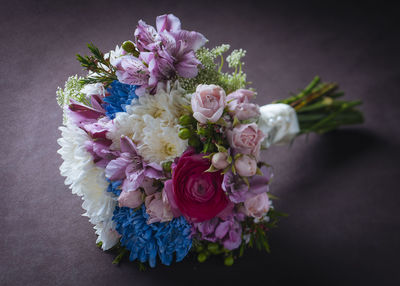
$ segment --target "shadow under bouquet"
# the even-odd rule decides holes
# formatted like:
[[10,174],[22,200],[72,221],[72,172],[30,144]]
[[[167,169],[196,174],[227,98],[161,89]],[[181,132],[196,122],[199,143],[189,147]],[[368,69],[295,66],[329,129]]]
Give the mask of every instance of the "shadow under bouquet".
[[[104,250],[117,249],[116,264],[127,254],[130,260],[148,264],[153,267],[160,263],[167,265],[184,259],[190,251],[195,253],[199,261],[203,262],[211,255],[222,255],[225,265],[232,265],[235,258],[240,257],[249,246],[269,251],[268,231],[277,225],[278,218],[283,215],[274,209],[269,189],[273,175],[270,165],[260,161],[260,152],[272,145],[289,144],[298,135],[311,132],[322,133],[335,129],[342,125],[359,123],[363,121],[362,113],[355,108],[361,101],[344,101],[339,99],[343,94],[335,83],[323,83],[318,76],[304,89],[288,98],[261,107],[254,103],[256,91],[249,87],[243,67],[244,50],[234,50],[225,58],[230,45],[223,45],[210,49],[203,47],[208,40],[200,33],[182,29],[179,19],[171,14],[156,17],[156,28],[139,20],[133,39],[105,54],[92,44],[88,45],[91,56],[76,56],[80,63],[88,72],[85,77],[71,76],[63,89],[58,88],[57,99],[64,112],[63,125],[60,129],[63,136],[58,140],[63,161],[60,171],[73,193],[82,197],[85,213],[96,230],[98,245]],[[224,61],[232,72],[223,72]]]

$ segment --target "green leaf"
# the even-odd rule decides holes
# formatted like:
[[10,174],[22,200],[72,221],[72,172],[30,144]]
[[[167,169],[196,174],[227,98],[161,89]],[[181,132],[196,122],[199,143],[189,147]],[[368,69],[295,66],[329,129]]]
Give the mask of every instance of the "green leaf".
[[240,124],[240,122],[236,116],[235,115],[233,123],[233,127],[235,127]]
[[221,145],[217,144],[214,144],[217,146],[218,152],[225,153],[227,153],[227,149]]
[[216,172],[220,170],[218,169],[216,169],[211,163],[211,166],[206,170],[203,172]]

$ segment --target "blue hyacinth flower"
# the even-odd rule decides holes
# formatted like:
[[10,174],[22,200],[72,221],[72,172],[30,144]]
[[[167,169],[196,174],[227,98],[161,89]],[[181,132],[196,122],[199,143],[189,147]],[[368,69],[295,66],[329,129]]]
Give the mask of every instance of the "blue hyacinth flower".
[[174,254],[176,257],[176,261],[179,262],[187,255],[192,245],[192,241],[190,237],[191,231],[191,227],[183,217],[175,218],[171,222],[147,224],[148,215],[143,204],[139,209],[133,209],[125,207],[116,207],[112,218],[116,225],[116,229],[121,235],[120,243],[131,252],[129,258],[132,261],[138,259],[141,263],[148,262],[151,267],[155,267],[158,256],[163,264],[170,265],[174,259]]
[[123,181],[122,180],[112,181],[108,179],[106,180],[110,183],[107,189],[107,191],[113,193],[117,196],[119,196],[121,192],[122,191],[120,187],[121,187]]
[[111,94],[102,100],[106,103],[102,106],[106,109],[106,114],[110,119],[114,119],[117,112],[126,112],[126,105],[130,105],[133,99],[138,98],[135,91],[138,86],[134,85],[124,84],[116,80],[111,83],[109,88],[106,90]]

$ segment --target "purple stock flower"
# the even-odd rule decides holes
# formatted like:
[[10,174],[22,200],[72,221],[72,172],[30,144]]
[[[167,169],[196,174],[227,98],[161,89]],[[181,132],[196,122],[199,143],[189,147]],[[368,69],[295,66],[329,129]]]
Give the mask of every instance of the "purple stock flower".
[[269,189],[269,182],[273,175],[269,167],[264,166],[260,168],[263,175],[256,175],[250,178],[249,181],[250,186],[247,186],[245,182],[238,176],[235,175],[231,172],[227,172],[224,176],[222,187],[227,194],[230,200],[234,203],[239,203],[243,202],[247,199],[268,191]]
[[226,249],[231,250],[238,248],[240,246],[242,239],[241,240],[242,228],[240,222],[244,220],[245,216],[243,213],[234,210],[234,206],[231,202],[225,210],[215,217],[209,220],[197,223],[193,223],[192,232],[192,236],[197,236],[203,240],[214,242],[218,242],[222,244]]
[[121,151],[120,156],[109,163],[106,168],[106,177],[112,181],[119,180],[124,180],[122,187],[122,190],[126,192],[135,190],[139,188],[145,180],[146,178],[155,179],[160,179],[163,175],[162,167],[155,163],[146,163],[138,153],[136,147],[132,141],[132,140],[125,136],[121,137]]

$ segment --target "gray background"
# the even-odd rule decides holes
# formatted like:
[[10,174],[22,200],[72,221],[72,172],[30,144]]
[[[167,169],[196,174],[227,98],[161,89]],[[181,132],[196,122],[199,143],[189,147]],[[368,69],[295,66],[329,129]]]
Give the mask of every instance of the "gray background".
[[[331,1],[266,3],[262,2],[172,1],[52,1],[0,1],[0,114],[1,118],[0,201],[0,285],[222,285],[263,283],[259,285],[339,285],[399,285],[399,242],[400,226],[399,203],[399,81],[399,32],[396,27],[397,7],[365,1],[341,4]],[[200,31],[209,39],[209,47],[223,43],[247,50],[245,70],[258,91],[258,104],[266,104],[304,86],[317,74],[326,80],[338,81],[349,99],[362,99],[366,121],[364,125],[347,128],[322,136],[313,135],[306,138],[298,138],[292,147],[274,147],[264,154],[263,159],[276,167],[272,193],[280,197],[275,207],[290,214],[270,236],[271,254],[250,251],[232,267],[224,267],[222,261],[214,258],[206,264],[199,264],[189,257],[185,262],[140,273],[133,263],[124,263],[118,267],[111,264],[114,254],[104,253],[96,247],[94,231],[86,218],[82,217],[81,200],[69,192],[57,170],[62,161],[56,153],[62,114],[55,100],[56,86],[62,86],[68,75],[82,72],[75,58],[75,53],[86,53],[86,42],[93,42],[105,51],[132,37],[138,19],[154,24],[156,15],[171,12],[180,18],[185,29]]]

